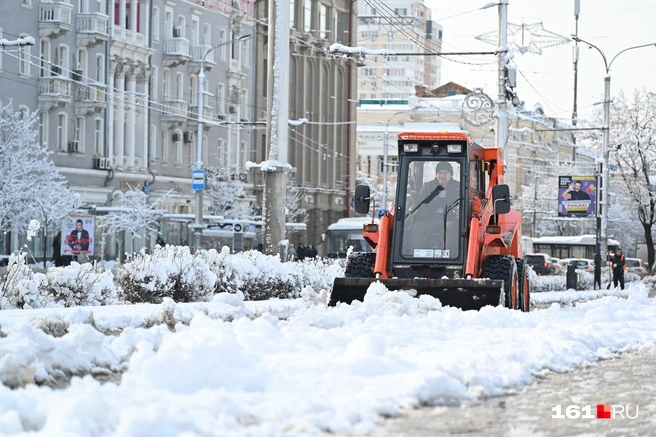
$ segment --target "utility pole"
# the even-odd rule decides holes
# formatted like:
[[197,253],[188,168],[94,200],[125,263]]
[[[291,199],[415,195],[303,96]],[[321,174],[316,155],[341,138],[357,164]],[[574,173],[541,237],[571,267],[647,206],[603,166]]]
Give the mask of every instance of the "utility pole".
[[[498,41],[499,44],[497,57],[498,61],[498,87],[497,116],[495,124],[496,134],[496,147],[502,150],[506,147],[507,133],[506,88],[507,69],[508,61],[507,57],[509,53],[507,39],[507,33],[508,23],[507,16],[508,0],[501,0],[498,4],[499,10],[499,18]],[[501,174],[505,173],[505,155],[502,164],[503,168]]]
[[263,247],[266,253],[271,255],[279,253],[282,261],[286,259],[285,229],[286,195],[286,182],[287,174],[290,169],[287,163],[288,143],[288,128],[289,94],[288,72],[290,55],[289,38],[289,1],[283,0],[269,0],[268,19],[268,70],[267,87],[268,91],[267,106],[267,124],[266,137],[269,148],[268,161],[260,167],[264,174],[264,184],[262,218]]
[[[574,95],[572,119],[572,126],[576,128],[578,115],[577,112],[577,92],[578,70],[579,49],[578,44],[578,22],[580,11],[580,0],[575,0],[575,9],[574,13],[575,17],[575,45],[573,48],[574,81]],[[572,162],[576,163],[576,137],[572,135],[573,142],[572,153]]]

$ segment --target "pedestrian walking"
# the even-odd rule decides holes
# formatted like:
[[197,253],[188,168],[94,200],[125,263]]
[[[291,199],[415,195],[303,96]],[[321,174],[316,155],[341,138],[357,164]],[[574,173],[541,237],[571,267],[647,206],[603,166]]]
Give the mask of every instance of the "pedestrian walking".
[[614,287],[617,287],[619,282],[621,289],[624,290],[624,272],[626,268],[625,261],[625,257],[620,248],[618,248],[612,258],[613,280]]

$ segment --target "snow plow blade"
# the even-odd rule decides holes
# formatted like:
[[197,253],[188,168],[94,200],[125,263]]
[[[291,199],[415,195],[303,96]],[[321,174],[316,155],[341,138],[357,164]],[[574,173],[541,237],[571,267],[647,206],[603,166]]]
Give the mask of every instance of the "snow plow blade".
[[503,280],[478,279],[474,280],[456,279],[425,279],[421,278],[405,279],[344,278],[335,278],[328,306],[336,306],[338,302],[350,304],[354,300],[363,301],[368,288],[372,283],[379,281],[390,290],[416,290],[415,298],[424,295],[433,296],[441,302],[443,306],[449,306],[459,308],[463,310],[478,310],[489,305],[494,306],[503,305],[504,300],[503,285]]

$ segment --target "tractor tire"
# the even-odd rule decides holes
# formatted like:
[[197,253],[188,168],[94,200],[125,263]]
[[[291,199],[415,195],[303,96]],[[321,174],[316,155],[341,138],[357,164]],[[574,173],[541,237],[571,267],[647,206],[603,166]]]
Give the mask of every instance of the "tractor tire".
[[482,277],[492,279],[500,279],[504,280],[504,305],[506,308],[515,309],[517,304],[517,297],[518,281],[517,266],[514,257],[507,255],[494,255],[486,257],[483,263]]
[[530,312],[530,286],[529,281],[528,266],[526,262],[523,258],[519,258],[515,260],[517,265],[518,289],[518,301],[519,309],[524,312]]
[[375,264],[376,254],[371,252],[352,252],[349,256],[346,264],[345,273],[345,277],[350,278],[374,278],[373,268]]

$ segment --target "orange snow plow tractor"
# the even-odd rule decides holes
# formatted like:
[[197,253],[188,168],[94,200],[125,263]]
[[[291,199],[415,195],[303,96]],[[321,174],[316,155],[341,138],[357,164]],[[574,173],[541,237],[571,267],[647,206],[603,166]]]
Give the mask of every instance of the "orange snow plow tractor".
[[[503,184],[503,150],[495,148],[484,148],[477,144],[464,132],[403,132],[398,135],[398,170],[395,202],[390,211],[382,215],[379,224],[364,224],[363,235],[375,252],[353,252],[348,257],[344,277],[335,279],[329,304],[334,306],[339,302],[350,303],[354,300],[363,301],[367,290],[373,282],[379,281],[391,290],[406,290],[414,296],[430,295],[440,300],[443,305],[477,310],[487,305],[500,305],[524,311],[529,311],[529,290],[527,266],[521,256],[521,213],[511,210],[509,186]],[[361,214],[369,214],[372,199],[368,185],[357,185],[355,193],[355,210]]]

